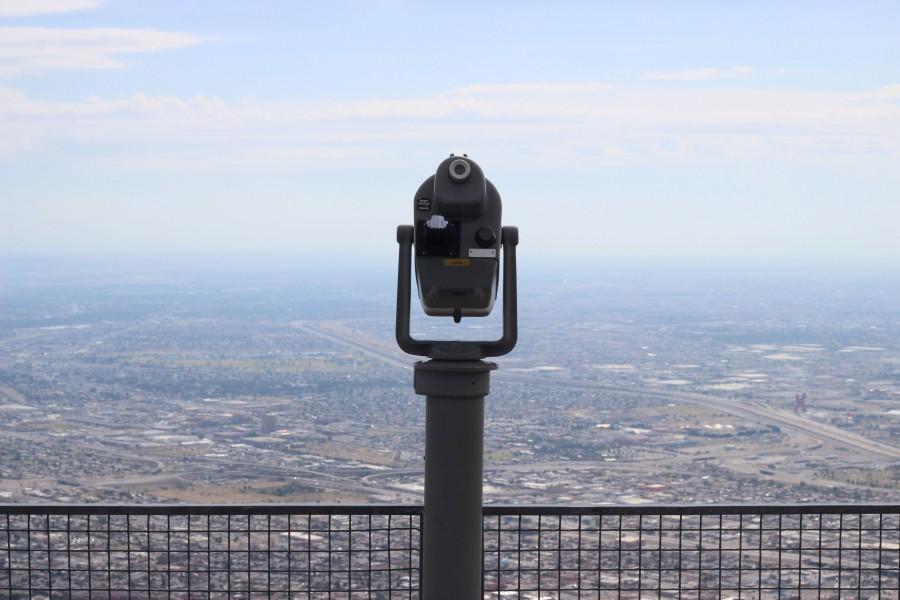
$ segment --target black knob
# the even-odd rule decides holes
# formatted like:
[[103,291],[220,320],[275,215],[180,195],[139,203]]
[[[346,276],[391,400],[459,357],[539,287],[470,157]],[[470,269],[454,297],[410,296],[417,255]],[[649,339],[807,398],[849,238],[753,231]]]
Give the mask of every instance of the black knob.
[[497,239],[496,234],[490,227],[484,226],[477,230],[475,237],[476,243],[483,248],[487,248],[493,246]]

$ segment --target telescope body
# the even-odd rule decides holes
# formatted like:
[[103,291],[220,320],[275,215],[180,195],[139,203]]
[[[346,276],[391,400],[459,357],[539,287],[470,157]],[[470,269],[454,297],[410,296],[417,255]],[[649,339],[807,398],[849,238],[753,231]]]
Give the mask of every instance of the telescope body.
[[451,156],[439,165],[436,173],[425,180],[416,192],[414,207],[414,225],[415,267],[419,296],[424,312],[431,316],[451,316],[458,320],[463,316],[482,317],[490,314],[497,295],[501,238],[501,200],[496,188],[485,177],[480,167],[468,158]]

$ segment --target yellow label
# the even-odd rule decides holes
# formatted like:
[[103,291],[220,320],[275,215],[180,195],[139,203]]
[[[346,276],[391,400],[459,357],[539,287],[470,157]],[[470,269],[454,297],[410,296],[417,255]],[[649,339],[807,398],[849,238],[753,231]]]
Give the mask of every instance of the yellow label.
[[471,263],[469,259],[444,259],[443,264],[446,267],[469,267]]

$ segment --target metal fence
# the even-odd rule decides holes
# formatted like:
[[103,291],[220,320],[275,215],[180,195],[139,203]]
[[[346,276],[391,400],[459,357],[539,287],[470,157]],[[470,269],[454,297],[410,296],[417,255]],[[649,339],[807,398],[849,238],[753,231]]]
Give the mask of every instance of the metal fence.
[[[196,598],[419,599],[422,522],[421,506],[368,505],[360,506],[158,506],[0,505],[0,598],[143,598],[192,599]],[[900,505],[712,506],[613,506],[484,507],[484,597],[489,599],[648,598],[900,599]]]
[[171,599],[222,598],[418,598],[421,508],[398,506],[271,506],[0,506],[0,598],[160,598]]
[[484,537],[485,571],[485,598],[657,598],[898,599],[900,588],[900,506],[709,506],[673,507],[617,507],[493,508],[486,512]]

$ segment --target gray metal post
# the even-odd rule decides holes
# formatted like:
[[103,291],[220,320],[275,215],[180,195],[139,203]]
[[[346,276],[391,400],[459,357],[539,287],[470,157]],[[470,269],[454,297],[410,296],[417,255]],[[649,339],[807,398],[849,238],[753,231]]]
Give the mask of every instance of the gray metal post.
[[425,489],[423,536],[423,567],[422,580],[423,600],[474,600],[482,598],[482,507],[484,399],[489,392],[489,374],[497,365],[484,361],[461,361],[432,360],[415,364],[415,392],[426,397]]

